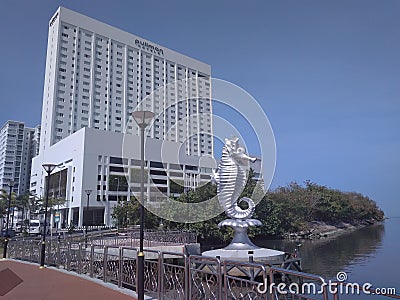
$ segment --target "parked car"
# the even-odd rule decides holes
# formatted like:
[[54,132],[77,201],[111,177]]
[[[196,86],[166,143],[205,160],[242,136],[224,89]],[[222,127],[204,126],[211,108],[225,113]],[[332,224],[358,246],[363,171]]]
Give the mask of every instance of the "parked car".
[[[15,237],[16,233],[15,230],[11,229],[8,230],[8,235],[10,238]],[[3,229],[1,232],[0,236],[3,237],[7,236],[6,235],[6,229]]]
[[39,235],[41,232],[41,225],[39,220],[30,220],[29,229],[29,234],[32,235]]
[[[29,233],[31,235],[40,235],[43,233],[44,227],[44,223],[43,223],[38,220],[30,220]],[[46,229],[46,234],[50,234],[50,226],[48,222]]]
[[16,232],[21,233],[23,229],[23,223],[21,222],[17,222],[15,228],[16,228]]

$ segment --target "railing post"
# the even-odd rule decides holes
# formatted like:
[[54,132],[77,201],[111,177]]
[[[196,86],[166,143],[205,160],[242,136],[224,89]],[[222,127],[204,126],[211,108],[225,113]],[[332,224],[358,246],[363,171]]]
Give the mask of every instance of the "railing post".
[[119,247],[119,260],[118,277],[118,287],[122,287],[122,279],[123,263],[123,248],[121,247]]
[[68,271],[70,271],[71,259],[71,244],[69,241],[67,244],[67,249],[66,258],[67,266],[66,266]]
[[90,277],[93,278],[94,274],[94,246],[92,243],[90,253],[90,260],[89,267],[90,273]]
[[328,300],[328,292],[327,288],[328,289],[327,285],[324,284],[323,289],[323,298],[324,300]]
[[24,257],[25,251],[25,239],[23,239],[21,243],[20,254],[21,259],[25,258]]
[[46,261],[47,265],[50,265],[51,263],[51,258],[50,254],[51,250],[51,245],[52,241],[49,239],[46,241],[45,248],[48,248],[45,251],[45,263]]
[[223,290],[222,275],[221,262],[219,258],[217,258],[217,279],[219,283],[218,286],[218,299],[223,299]]
[[109,281],[107,279],[107,262],[108,250],[108,246],[104,246],[103,253],[103,281],[105,282]]
[[187,267],[188,284],[188,291],[187,300],[190,300],[192,292],[192,284],[191,267],[191,260],[190,256],[188,256]]
[[59,268],[60,255],[59,254],[60,245],[60,241],[57,241],[56,243],[55,252],[55,256],[54,254],[55,259],[54,263],[55,263],[56,268]]
[[162,252],[158,252],[158,299],[161,300],[164,298],[163,288],[164,276],[164,268],[163,263],[164,261]]
[[23,253],[22,251],[22,257],[25,258],[27,257],[25,257],[26,253],[26,245],[27,243],[25,239],[23,243],[22,246],[23,244],[22,249]]
[[139,253],[137,249],[136,250],[136,258],[135,262],[136,268],[135,285],[135,290],[137,294],[138,292],[138,284],[139,286],[138,279],[139,275],[138,260],[138,255]]
[[[40,244],[39,244],[35,242],[34,241],[31,245],[31,257],[30,261],[33,261],[34,247],[36,248],[34,249],[39,248],[37,249],[38,253],[39,253],[40,253],[40,248]],[[39,257],[40,254],[39,254],[38,255],[38,260],[35,262],[39,262],[40,258]]]
[[275,283],[274,281],[273,268],[271,267],[270,266],[268,274],[269,280],[269,286],[267,292],[268,296],[269,294],[270,299],[274,299],[273,295],[274,293],[271,287],[272,287],[272,284]]
[[189,282],[190,278],[189,273],[190,273],[189,262],[189,258],[185,252],[184,254],[184,291],[185,297],[184,295],[185,300],[190,300],[189,287]]
[[79,243],[79,247],[78,252],[77,260],[78,274],[81,274],[82,272],[82,243]]
[[23,256],[23,252],[24,254],[23,250],[24,244],[24,238],[20,243],[19,252],[19,256],[22,260]]
[[333,294],[333,300],[339,300],[339,296],[337,290],[336,293]]
[[[221,268],[221,274],[223,271],[223,276],[222,275],[221,278],[221,284],[223,287],[223,291],[224,289],[226,290],[228,286],[228,279],[226,275],[227,275],[228,271],[227,272],[228,265],[224,262],[222,262],[223,266]],[[220,299],[228,300],[228,293],[229,292],[225,291],[224,296],[223,298],[221,294]],[[223,278],[223,280],[222,281],[222,276]],[[217,257],[218,259],[218,256]]]

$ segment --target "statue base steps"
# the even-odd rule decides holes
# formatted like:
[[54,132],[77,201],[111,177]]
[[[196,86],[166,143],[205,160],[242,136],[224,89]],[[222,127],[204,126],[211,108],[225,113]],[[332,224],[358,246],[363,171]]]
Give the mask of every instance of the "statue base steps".
[[257,247],[257,248],[249,250],[232,250],[224,248],[206,251],[202,253],[203,256],[216,257],[223,261],[226,260],[230,260],[248,262],[253,262],[271,264],[280,264],[284,262],[285,252],[266,248],[261,248]]

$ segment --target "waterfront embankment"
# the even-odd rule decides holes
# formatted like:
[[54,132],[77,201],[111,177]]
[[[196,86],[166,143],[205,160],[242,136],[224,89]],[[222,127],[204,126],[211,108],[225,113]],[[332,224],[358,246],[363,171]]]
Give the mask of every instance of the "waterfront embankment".
[[379,223],[379,222],[373,219],[365,220],[361,222],[357,222],[351,223],[341,222],[334,224],[325,222],[317,221],[309,222],[307,230],[298,231],[298,232],[287,233],[283,234],[285,239],[292,239],[296,240],[305,239],[312,239],[329,238],[337,236],[344,233]]

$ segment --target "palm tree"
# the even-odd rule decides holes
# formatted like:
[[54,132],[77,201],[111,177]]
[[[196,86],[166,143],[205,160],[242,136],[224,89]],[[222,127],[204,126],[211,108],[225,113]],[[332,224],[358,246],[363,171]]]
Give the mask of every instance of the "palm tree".
[[31,207],[30,202],[32,201],[30,201],[33,195],[34,194],[29,191],[19,196],[18,195],[15,201],[15,206],[19,209],[17,210],[22,210],[23,229],[27,230],[26,229],[26,227],[29,223],[29,219],[30,207]]
[[[43,214],[44,216],[45,206],[45,198],[40,198],[33,194],[31,194],[30,197],[30,210],[36,214]],[[47,214],[50,215],[61,206],[62,206],[66,203],[66,199],[61,197],[52,197],[48,199],[48,205]]]
[[[4,189],[0,189],[0,216],[3,216],[4,219],[4,214],[8,213],[7,212],[8,207],[9,193]],[[16,195],[13,191],[11,194],[11,205],[10,205],[12,208],[16,197]]]
[[8,196],[7,192],[3,189],[0,189],[0,214],[1,216],[5,214],[6,212],[7,206]]

